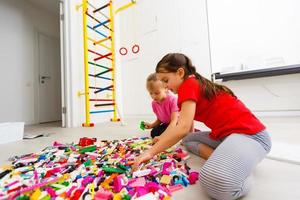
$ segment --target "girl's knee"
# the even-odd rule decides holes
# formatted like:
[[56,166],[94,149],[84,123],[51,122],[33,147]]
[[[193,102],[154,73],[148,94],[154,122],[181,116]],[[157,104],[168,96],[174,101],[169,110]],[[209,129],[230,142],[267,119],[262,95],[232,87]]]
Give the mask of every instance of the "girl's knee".
[[200,143],[199,142],[192,141],[188,142],[182,143],[185,147],[187,151],[188,151],[198,156],[200,156],[199,145]]
[[229,175],[224,173],[224,171],[219,171],[213,168],[209,167],[205,167],[205,165],[203,166],[200,172],[200,183],[202,187],[210,197],[211,197],[218,200],[232,200],[237,199],[243,196],[247,193],[249,189],[249,185],[247,180],[247,184],[244,184],[244,183],[234,179],[233,177]]
[[187,144],[190,140],[186,137],[185,136],[182,140],[182,145],[186,146]]

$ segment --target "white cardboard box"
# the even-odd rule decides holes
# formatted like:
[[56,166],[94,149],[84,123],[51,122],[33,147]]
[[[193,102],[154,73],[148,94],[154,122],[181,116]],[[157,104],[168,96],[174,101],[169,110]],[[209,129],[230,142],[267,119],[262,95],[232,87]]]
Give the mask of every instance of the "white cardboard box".
[[23,139],[24,131],[24,122],[9,122],[5,123],[0,123],[0,144],[11,142],[18,141]]

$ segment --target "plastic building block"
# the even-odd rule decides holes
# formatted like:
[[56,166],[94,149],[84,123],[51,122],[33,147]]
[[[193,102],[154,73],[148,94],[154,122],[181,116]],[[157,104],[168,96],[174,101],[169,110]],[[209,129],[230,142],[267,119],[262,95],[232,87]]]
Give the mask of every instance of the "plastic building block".
[[175,185],[169,186],[168,188],[171,193],[172,193],[179,190],[183,189],[183,186],[181,184],[177,184]]
[[150,174],[151,170],[152,169],[144,169],[146,170],[141,170],[133,172],[133,177],[135,178],[136,177],[140,177],[145,176]]
[[118,168],[104,167],[103,166],[103,171],[106,173],[117,173],[122,174],[126,172],[126,171],[123,170]]
[[145,178],[143,177],[139,177],[141,178],[134,179],[134,181],[128,184],[129,186],[134,188],[135,187],[140,187],[145,186],[146,182]]
[[82,137],[84,138],[80,138],[79,143],[78,145],[82,147],[93,145],[94,145],[94,143],[98,140],[95,138]]
[[191,172],[189,175],[188,181],[189,179],[190,184],[195,184],[196,182],[199,178],[199,173],[197,172]]
[[17,196],[16,200],[29,200],[30,198],[30,197],[26,195],[23,195],[18,197]]
[[130,200],[131,198],[132,197],[128,194],[127,194],[125,195],[124,195],[122,200]]
[[145,123],[146,122],[142,121],[140,123],[140,128],[141,130],[145,130]]
[[144,187],[138,187],[136,188],[137,196],[138,197],[143,196],[144,195],[148,193],[149,193],[147,189]]
[[13,170],[6,170],[0,173],[0,180],[2,178],[11,172]]
[[73,200],[79,200],[84,190],[85,189],[80,188],[76,190],[71,198]]
[[170,162],[165,162],[163,165],[162,173],[161,174],[165,175],[169,175],[170,173],[168,170],[168,168],[173,164]]
[[177,176],[177,177],[175,180],[173,176],[173,179],[175,186],[176,184],[180,184],[184,186],[185,186],[181,176]]
[[31,154],[24,155],[14,159],[9,167],[0,167],[0,181],[4,187],[0,187],[0,199],[6,197],[19,200],[36,199],[41,200],[62,199],[70,199],[123,200],[137,199],[144,200],[169,200],[172,192],[179,190],[190,184],[195,184],[199,178],[199,172],[193,172],[183,160],[188,154],[180,148],[176,147],[170,148],[154,157],[148,162],[141,164],[138,170],[133,173],[131,170],[135,157],[141,154],[146,150],[151,147],[152,139],[147,137],[143,137],[111,141],[103,140],[96,144],[95,139],[84,137],[79,141],[80,145],[74,143],[64,144],[57,142],[39,152]]
[[120,176],[115,177],[113,182],[114,188],[113,186],[113,190],[115,193],[119,193],[122,189],[123,185],[122,184],[122,175],[118,175]]
[[94,145],[90,146],[87,146],[83,148],[80,149],[79,152],[80,153],[90,152],[95,151],[97,147]]
[[122,198],[121,194],[117,193],[119,194],[115,194],[113,198],[113,200],[122,200]]
[[187,177],[183,176],[182,175],[182,179],[185,187],[187,187],[190,183]]
[[30,199],[34,200],[38,200],[41,195],[41,193],[40,189],[39,189],[35,190],[35,192],[31,195]]
[[163,175],[160,180],[160,183],[167,185],[170,184],[170,183],[172,179],[172,177],[168,175]]
[[109,191],[105,190],[102,188],[101,188],[96,192],[95,196],[95,200],[108,200],[112,198],[113,196],[113,194]]

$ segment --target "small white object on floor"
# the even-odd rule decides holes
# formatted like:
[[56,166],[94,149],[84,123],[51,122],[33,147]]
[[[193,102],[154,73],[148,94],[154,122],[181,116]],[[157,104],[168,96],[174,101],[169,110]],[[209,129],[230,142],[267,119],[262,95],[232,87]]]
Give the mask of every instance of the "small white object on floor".
[[36,134],[25,134],[23,137],[23,139],[34,139],[40,137],[47,137],[51,134],[49,133],[41,133],[43,134],[38,133]]

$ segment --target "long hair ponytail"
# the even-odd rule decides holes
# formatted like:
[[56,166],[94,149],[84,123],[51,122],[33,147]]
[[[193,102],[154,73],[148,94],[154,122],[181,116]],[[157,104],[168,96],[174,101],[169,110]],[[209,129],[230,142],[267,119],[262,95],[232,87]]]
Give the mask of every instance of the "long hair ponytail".
[[190,75],[195,75],[196,79],[198,80],[200,84],[202,89],[202,93],[206,99],[210,100],[215,97],[218,93],[223,92],[227,93],[235,97],[234,93],[228,87],[213,82],[200,75],[200,74],[196,72],[196,68],[193,65],[191,61],[186,55],[179,53],[170,53],[166,55],[157,63],[156,70],[157,73],[170,72],[176,72],[179,68],[183,68],[185,72],[185,77],[183,78],[187,78]]

